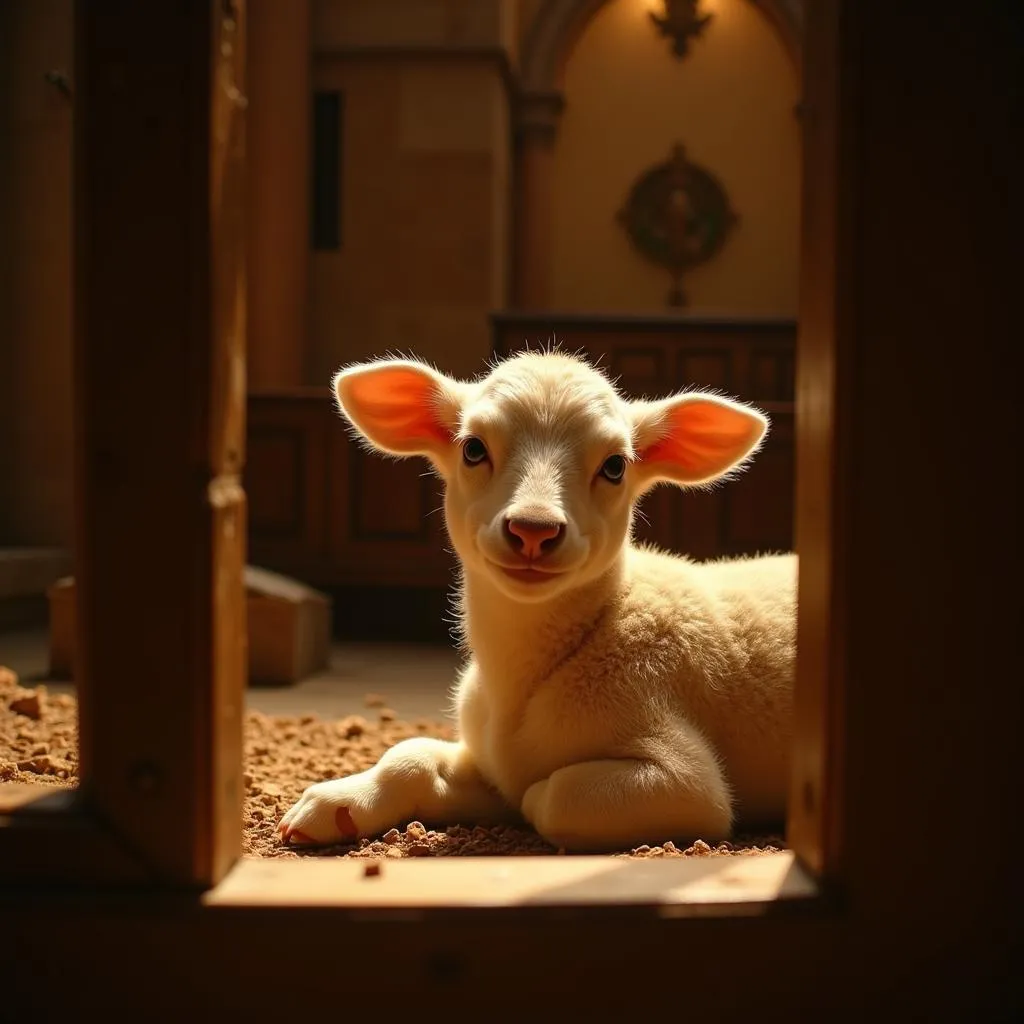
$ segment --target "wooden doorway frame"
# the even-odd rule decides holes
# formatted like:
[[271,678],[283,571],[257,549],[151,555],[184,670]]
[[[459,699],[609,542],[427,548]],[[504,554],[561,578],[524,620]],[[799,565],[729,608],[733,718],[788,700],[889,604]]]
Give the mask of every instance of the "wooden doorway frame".
[[[797,740],[789,827],[792,854],[725,864],[624,862],[596,857],[389,864],[368,878],[357,861],[238,862],[245,646],[241,227],[234,197],[243,170],[244,2],[197,0],[155,7],[98,1],[79,5],[76,401],[78,418],[82,790],[75,798],[6,793],[0,815],[1,905],[33,970],[16,979],[13,1001],[33,997],[56,929],[87,928],[88,942],[60,965],[64,985],[46,995],[60,1005],[153,1006],[167,1014],[203,1006],[266,1012],[268,978],[290,978],[286,1010],[313,1012],[376,1004],[385,992],[395,999],[499,999],[504,1009],[572,1005],[642,1013],[684,996],[689,1010],[739,1016],[767,1007],[814,1012],[913,1005],[920,1015],[1009,1005],[1016,927],[999,900],[1010,878],[1010,824],[999,825],[1017,790],[1008,772],[983,772],[990,749],[1012,750],[1020,689],[998,660],[1013,653],[1013,610],[1010,602],[976,605],[995,568],[943,542],[954,529],[1013,537],[1010,403],[985,405],[984,448],[974,443],[958,372],[931,354],[971,323],[972,305],[993,299],[1000,279],[974,271],[976,255],[968,244],[947,253],[962,291],[920,300],[935,271],[906,255],[917,250],[870,205],[896,192],[907,233],[940,238],[928,203],[917,202],[916,161],[932,153],[945,136],[894,90],[906,66],[900,43],[915,39],[917,86],[949,120],[1008,152],[1009,138],[991,131],[1009,111],[1013,92],[988,96],[981,79],[949,85],[942,64],[953,52],[1008,75],[1011,50],[998,14],[975,17],[968,29],[887,8],[888,36],[874,35],[873,3],[827,0],[808,6],[803,277],[798,382],[798,545],[802,559]],[[878,836],[926,835],[949,807],[986,826],[990,847],[965,860],[955,849],[929,847],[928,858],[878,848]],[[952,459],[1003,471],[980,506],[968,493],[934,498]],[[939,185],[987,180],[985,167],[963,154],[954,168],[936,166]],[[996,353],[1000,306],[991,300],[973,342],[979,353]],[[942,238],[967,243],[975,221],[947,212]],[[984,691],[956,686],[984,667]],[[914,458],[895,459],[892,447],[911,445]]]

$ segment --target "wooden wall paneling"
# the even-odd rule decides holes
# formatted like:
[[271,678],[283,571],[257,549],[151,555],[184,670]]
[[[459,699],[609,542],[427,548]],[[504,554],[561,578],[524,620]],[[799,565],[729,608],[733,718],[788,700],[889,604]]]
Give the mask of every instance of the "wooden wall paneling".
[[[664,390],[665,382],[671,377],[670,354],[661,344],[630,345],[618,342],[614,335],[607,336],[609,344],[602,344],[599,335],[588,340],[586,350],[594,359],[599,361],[624,392],[634,396],[656,396]],[[644,497],[633,533],[637,540],[670,549],[677,546],[678,494],[668,487],[657,487]]]
[[697,559],[711,558],[720,552],[721,510],[722,495],[720,491],[681,490],[671,487],[672,500],[667,512],[674,517],[671,526],[674,550]]
[[733,395],[737,390],[737,376],[742,380],[743,374],[737,371],[738,358],[742,353],[742,347],[728,342],[709,343],[704,339],[697,339],[675,348],[675,371],[665,390],[687,387],[697,389],[714,389]]
[[[725,339],[696,331],[694,336],[687,336],[682,344],[676,342],[673,348],[674,372],[664,388],[664,393],[683,388],[705,389],[709,388],[733,394],[735,346]],[[708,491],[696,490],[680,491],[672,487],[673,501],[668,510],[675,520],[672,526],[675,550],[698,559],[709,558],[720,552],[723,497],[721,488]]]
[[408,462],[390,460],[357,448],[351,453],[348,498],[351,514],[349,538],[354,544],[365,543],[369,544],[389,542],[427,544],[431,538],[430,508],[438,494],[435,482],[424,471],[426,467],[419,459]]
[[311,388],[291,394],[250,393],[246,483],[249,502],[251,560],[274,569],[306,576],[323,568],[328,548],[328,436],[336,417],[329,391]]
[[745,472],[723,486],[719,493],[718,512],[719,516],[716,554],[731,555],[790,551],[793,547],[795,501],[794,415],[791,409],[781,405],[773,409],[770,403],[761,403],[771,417],[772,424],[765,444]]
[[752,401],[765,401],[792,402],[794,398],[795,384],[795,360],[792,346],[754,342],[750,349],[749,373],[744,390],[744,397]]
[[392,460],[363,449],[338,421],[329,432],[328,504],[330,521],[329,552],[332,573],[337,583],[376,586],[444,586],[449,579],[453,560],[447,552],[448,542],[443,528],[441,486],[424,459]]
[[619,387],[626,393],[635,396],[657,396],[665,386],[671,375],[669,353],[663,345],[657,344],[636,345],[617,344],[612,337],[611,344],[599,346],[591,340],[586,348],[595,358],[603,355],[602,363],[612,378],[618,380]]

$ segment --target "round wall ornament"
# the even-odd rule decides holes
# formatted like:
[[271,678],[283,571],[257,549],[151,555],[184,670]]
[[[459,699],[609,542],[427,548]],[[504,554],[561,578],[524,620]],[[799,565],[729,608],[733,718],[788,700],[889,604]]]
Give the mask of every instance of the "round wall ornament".
[[670,305],[683,306],[687,302],[680,283],[684,272],[712,258],[721,248],[738,220],[721,185],[709,171],[689,161],[682,144],[675,144],[668,159],[644,171],[633,185],[618,218],[635,248],[648,259],[669,270],[673,283],[667,299]]

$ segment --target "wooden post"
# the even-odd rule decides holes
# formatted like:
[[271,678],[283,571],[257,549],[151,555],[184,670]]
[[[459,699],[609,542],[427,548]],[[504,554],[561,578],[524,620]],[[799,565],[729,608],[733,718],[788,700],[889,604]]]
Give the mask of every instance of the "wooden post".
[[75,162],[75,462],[81,774],[83,798],[116,835],[166,882],[203,885],[220,879],[239,854],[241,826],[241,735],[246,653],[243,577],[246,523],[241,476],[244,452],[244,0],[187,0],[167,6],[96,1],[76,5]]
[[851,62],[840,60],[840,3],[825,3],[807,10],[807,55],[804,61],[803,178],[801,277],[796,396],[797,434],[796,547],[800,554],[798,660],[795,717],[794,769],[790,793],[787,838],[792,848],[816,871],[834,879],[839,872],[842,740],[838,711],[843,699],[844,674],[845,576],[847,551],[841,521],[849,486],[848,425],[854,394],[847,385],[853,338],[849,315],[851,276],[842,270],[841,258],[849,259],[855,227],[849,215],[849,192],[855,171],[850,143],[851,123],[841,103],[841,88],[850,89]]

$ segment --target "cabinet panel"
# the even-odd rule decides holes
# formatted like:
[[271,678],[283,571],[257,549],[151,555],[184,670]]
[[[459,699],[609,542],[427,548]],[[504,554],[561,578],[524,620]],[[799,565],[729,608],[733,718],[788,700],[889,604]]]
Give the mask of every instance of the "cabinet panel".
[[452,564],[442,518],[441,481],[433,475],[425,459],[390,460],[364,450],[339,424],[330,436],[329,477],[330,536],[329,559],[332,574],[339,584],[363,584],[375,586],[443,586],[449,581]]
[[719,546],[722,554],[780,551],[791,549],[793,542],[795,467],[794,419],[792,411],[779,410],[771,413],[772,425],[769,435],[762,449],[745,472],[722,488],[721,493],[723,502]]
[[318,389],[314,394],[288,395],[250,395],[247,416],[247,451],[244,478],[249,510],[249,560],[271,567],[304,568],[322,561],[326,548],[327,526],[326,483],[327,479],[326,436],[332,413],[329,396]]

